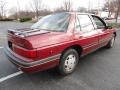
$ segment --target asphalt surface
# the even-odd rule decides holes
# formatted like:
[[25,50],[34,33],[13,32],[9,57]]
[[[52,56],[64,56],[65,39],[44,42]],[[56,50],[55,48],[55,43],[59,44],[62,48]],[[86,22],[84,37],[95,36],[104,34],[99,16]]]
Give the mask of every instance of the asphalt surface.
[[[120,31],[117,32],[117,37],[116,42],[113,48],[111,49],[103,49],[105,48],[100,49],[95,52],[88,55],[81,59],[74,73],[70,75],[65,77],[61,76],[57,73],[55,69],[45,71],[33,74],[29,74],[29,75],[24,73],[15,77],[14,77],[2,82],[0,82],[0,90],[120,90],[120,39],[119,41],[120,35]],[[15,66],[10,63],[4,53],[4,49],[2,48],[0,48],[0,78],[4,77],[17,72],[19,71]],[[12,28],[20,28],[27,27],[31,25],[31,23],[26,23],[8,22],[0,22],[0,47],[4,47],[6,44],[7,38],[6,40],[6,35],[7,29]]]

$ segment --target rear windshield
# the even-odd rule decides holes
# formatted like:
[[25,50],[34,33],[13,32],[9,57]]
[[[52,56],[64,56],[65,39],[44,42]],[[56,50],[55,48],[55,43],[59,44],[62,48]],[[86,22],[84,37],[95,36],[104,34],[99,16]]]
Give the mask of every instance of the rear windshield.
[[52,31],[63,31],[67,30],[69,24],[69,20],[70,16],[68,13],[58,13],[60,14],[56,14],[48,15],[40,19],[38,22],[31,26],[31,29],[38,29]]

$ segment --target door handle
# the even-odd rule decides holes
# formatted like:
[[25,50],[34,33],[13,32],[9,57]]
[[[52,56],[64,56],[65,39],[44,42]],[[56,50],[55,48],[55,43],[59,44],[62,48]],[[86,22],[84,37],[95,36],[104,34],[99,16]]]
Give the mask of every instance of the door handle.
[[82,36],[82,35],[78,37],[80,38],[84,37]]
[[75,38],[78,39],[84,37],[82,35],[78,36],[80,35],[76,35]]

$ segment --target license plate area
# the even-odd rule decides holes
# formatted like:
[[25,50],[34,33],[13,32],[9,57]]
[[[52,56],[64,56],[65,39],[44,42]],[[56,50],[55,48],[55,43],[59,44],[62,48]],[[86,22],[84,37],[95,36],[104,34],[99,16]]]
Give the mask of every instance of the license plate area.
[[8,41],[8,46],[10,49],[14,49],[13,48],[12,42]]

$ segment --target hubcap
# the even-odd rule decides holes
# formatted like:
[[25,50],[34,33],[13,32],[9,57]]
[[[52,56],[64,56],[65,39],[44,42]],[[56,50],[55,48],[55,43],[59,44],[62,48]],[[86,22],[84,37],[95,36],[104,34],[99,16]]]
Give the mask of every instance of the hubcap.
[[113,37],[111,41],[111,48],[114,44],[115,38]]
[[68,72],[73,70],[75,66],[76,62],[76,58],[75,55],[71,54],[69,55],[68,56],[65,61],[65,70],[68,71]]

